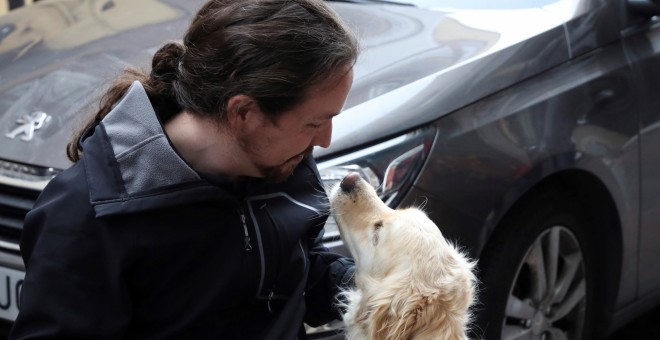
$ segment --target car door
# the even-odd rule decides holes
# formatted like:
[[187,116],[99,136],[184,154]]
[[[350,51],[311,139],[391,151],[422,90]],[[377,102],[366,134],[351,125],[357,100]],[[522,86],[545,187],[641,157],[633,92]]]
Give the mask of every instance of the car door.
[[648,15],[642,15],[631,12],[628,17],[626,27],[623,32],[626,49],[636,86],[634,91],[638,92],[640,116],[641,174],[641,192],[639,246],[638,283],[638,297],[642,297],[660,289],[660,211],[660,80],[658,76],[660,72],[660,18]]

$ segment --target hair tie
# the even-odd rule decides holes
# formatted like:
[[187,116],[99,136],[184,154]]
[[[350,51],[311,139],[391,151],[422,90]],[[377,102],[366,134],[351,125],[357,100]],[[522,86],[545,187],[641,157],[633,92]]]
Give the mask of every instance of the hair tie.
[[[182,65],[183,53],[180,53],[173,62],[174,63],[165,65],[172,65],[168,67],[160,67],[152,68],[149,76],[153,79],[157,79],[165,82],[170,83],[178,79],[178,76],[182,69]],[[161,72],[166,70],[167,72],[161,74]]]

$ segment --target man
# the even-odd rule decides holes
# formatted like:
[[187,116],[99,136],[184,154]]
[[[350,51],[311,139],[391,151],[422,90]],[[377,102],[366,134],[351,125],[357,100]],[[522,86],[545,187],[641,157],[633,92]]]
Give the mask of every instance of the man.
[[331,9],[321,0],[212,0],[202,7],[192,22],[182,44],[168,43],[155,53],[149,75],[130,69],[107,92],[97,113],[69,145],[68,155],[75,164],[50,182],[26,218],[21,246],[27,272],[21,295],[21,310],[10,335],[11,339],[54,338],[113,339],[304,339],[303,321],[317,326],[340,316],[333,303],[342,285],[350,284],[353,262],[330,252],[321,244],[327,201],[311,153],[314,146],[329,146],[333,117],[340,112],[352,83],[352,66],[358,53],[355,39]]

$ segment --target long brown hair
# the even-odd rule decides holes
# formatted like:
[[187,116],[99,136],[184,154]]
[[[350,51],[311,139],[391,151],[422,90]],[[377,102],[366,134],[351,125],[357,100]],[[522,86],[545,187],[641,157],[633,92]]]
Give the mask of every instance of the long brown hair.
[[157,112],[163,117],[170,117],[183,110],[199,115],[209,116],[221,123],[226,120],[226,106],[228,99],[235,95],[242,94],[252,97],[259,105],[262,111],[273,118],[303,101],[310,86],[354,63],[358,54],[358,46],[355,38],[334,11],[321,0],[211,0],[204,5],[195,16],[184,37],[183,43],[168,42],[153,55],[151,73],[147,74],[135,69],[127,69],[110,87],[101,99],[99,110],[74,137],[67,147],[67,157],[75,163],[83,156],[80,140],[84,132],[99,123],[123,97],[134,80],[141,82]]

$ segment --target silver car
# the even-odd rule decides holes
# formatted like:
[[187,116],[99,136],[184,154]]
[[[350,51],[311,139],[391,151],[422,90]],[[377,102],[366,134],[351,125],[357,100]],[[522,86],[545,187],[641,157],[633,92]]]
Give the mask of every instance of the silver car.
[[[358,171],[379,189],[383,200],[393,207],[420,205],[440,227],[443,234],[479,261],[480,290],[472,337],[490,339],[583,339],[604,337],[660,303],[660,86],[660,0],[410,0],[384,1],[332,1],[332,5],[357,33],[364,50],[355,67],[355,81],[344,112],[336,118],[332,147],[315,152],[323,179],[330,185],[351,171]],[[23,219],[42,187],[68,165],[64,145],[96,104],[105,84],[127,66],[148,66],[151,54],[166,40],[179,38],[201,1],[167,0],[57,0],[41,2],[0,17],[0,317],[8,328],[20,307],[19,294],[24,270],[18,245]],[[345,252],[332,218],[326,226],[326,245],[340,252]],[[311,338],[336,337],[336,325],[309,330]]]

